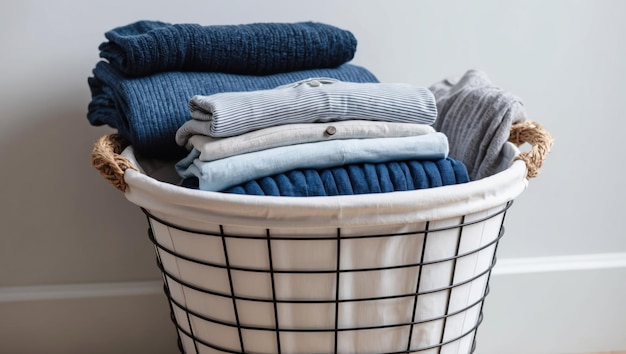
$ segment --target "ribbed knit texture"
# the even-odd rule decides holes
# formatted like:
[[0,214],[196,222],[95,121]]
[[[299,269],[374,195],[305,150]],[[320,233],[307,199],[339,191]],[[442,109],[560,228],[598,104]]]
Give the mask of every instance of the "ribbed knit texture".
[[221,92],[263,90],[313,77],[328,77],[351,82],[378,82],[377,78],[365,68],[349,64],[330,69],[316,69],[290,72],[263,76],[254,76],[207,72],[167,72],[131,79],[124,76],[107,63],[101,60],[96,66],[88,82],[92,96],[88,109],[87,117],[92,126],[107,125],[117,129],[120,134],[129,141],[139,153],[147,157],[168,158],[180,158],[189,153],[175,142],[175,133],[190,117],[188,102],[195,95],[209,95]]
[[202,26],[198,24],[171,24],[163,22],[143,20],[116,28],[104,33],[108,41],[100,45],[100,56],[106,59],[126,76],[143,76],[165,71],[206,71],[258,75],[262,75],[319,68],[333,68],[350,61],[356,52],[357,40],[351,32],[327,24],[311,22],[289,23],[255,23],[251,24]]
[[434,94],[437,102],[438,118],[433,126],[436,130],[445,134],[448,138],[450,146],[449,156],[461,161],[466,165],[471,179],[475,181],[502,171],[509,167],[511,160],[511,154],[505,146],[512,125],[526,120],[526,114],[521,99],[513,94],[498,87],[492,83],[484,72],[469,69],[458,81],[447,79],[432,85],[430,89]]
[[427,88],[403,83],[357,83],[318,78],[304,81],[269,90],[262,90],[251,92],[229,92],[206,96],[196,95],[189,102],[192,119],[206,121],[206,128],[198,132],[196,124],[184,124],[176,135],[177,141],[185,140],[184,136],[200,134],[216,137],[227,137],[241,134],[251,131],[286,124],[342,121],[354,119],[403,123],[432,124],[438,115],[434,96]]
[[[381,193],[431,188],[468,182],[469,178],[465,166],[459,161],[449,158],[437,160],[419,160],[397,161],[382,163],[368,163],[356,164],[324,169],[298,169],[283,173],[257,179],[226,189],[224,193],[276,196],[291,196],[300,197],[323,196],[350,195],[372,193]],[[191,188],[198,188],[198,178],[190,178],[183,181],[183,186]]]

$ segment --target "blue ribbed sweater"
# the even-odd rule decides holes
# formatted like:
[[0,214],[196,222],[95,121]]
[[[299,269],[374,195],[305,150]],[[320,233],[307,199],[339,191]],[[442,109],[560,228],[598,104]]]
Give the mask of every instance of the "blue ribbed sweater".
[[262,75],[319,68],[333,68],[350,61],[356,52],[357,40],[351,32],[327,24],[311,22],[287,23],[257,23],[237,25],[222,25],[204,26],[189,23],[171,24],[163,22],[143,20],[113,29],[104,34],[108,41],[100,45],[100,55],[126,76],[144,76],[163,71],[205,71],[255,75]]
[[[359,194],[417,190],[464,183],[469,182],[468,171],[462,162],[449,158],[434,160],[416,160],[353,164],[331,168],[317,169],[297,169],[282,173],[253,180],[221,191],[225,193],[255,195],[304,197],[319,196],[354,195]],[[197,189],[199,185],[197,178],[188,178],[183,181],[183,186]]]
[[108,125],[114,128],[133,145],[137,151],[147,157],[174,159],[183,157],[189,152],[175,143],[175,133],[183,123],[190,119],[189,100],[195,95],[209,95],[220,92],[239,91],[249,91],[267,89],[313,77],[328,77],[351,82],[378,82],[377,78],[365,68],[350,64],[344,64],[336,68],[303,70],[262,76],[242,75],[212,72],[165,72],[138,78],[128,78],[115,69],[108,62],[100,61],[96,66],[88,80],[92,98],[88,106],[87,119],[94,126]]

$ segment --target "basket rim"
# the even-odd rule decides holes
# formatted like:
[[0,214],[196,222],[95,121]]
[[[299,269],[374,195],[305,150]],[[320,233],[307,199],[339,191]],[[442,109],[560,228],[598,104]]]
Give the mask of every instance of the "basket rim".
[[309,197],[260,196],[232,194],[192,189],[158,180],[146,174],[135,157],[133,147],[129,145],[120,154],[139,167],[138,171],[130,169],[125,171],[124,177],[128,187],[124,194],[129,201],[170,222],[202,228],[203,224],[238,225],[257,227],[304,227],[308,228],[403,224],[414,222],[448,219],[490,209],[511,201],[521,194],[528,186],[526,163],[517,159],[507,170],[482,179],[466,183],[419,190],[383,193],[339,196]]

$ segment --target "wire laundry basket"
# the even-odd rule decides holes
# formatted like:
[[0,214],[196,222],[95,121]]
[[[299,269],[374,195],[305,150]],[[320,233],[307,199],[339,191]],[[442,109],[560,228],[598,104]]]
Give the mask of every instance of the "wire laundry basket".
[[476,332],[482,320],[482,310],[491,272],[495,264],[498,243],[504,233],[505,216],[513,201],[527,187],[527,178],[536,176],[553,143],[550,135],[538,123],[526,122],[512,127],[510,139],[516,146],[528,142],[532,149],[520,154],[510,168],[496,175],[464,184],[414,191],[351,196],[301,198],[234,195],[193,190],[158,181],[146,174],[132,148],[115,134],[102,137],[92,151],[92,163],[109,182],[124,192],[128,200],[140,207],[148,219],[150,239],[154,245],[181,351],[187,353],[474,353]]

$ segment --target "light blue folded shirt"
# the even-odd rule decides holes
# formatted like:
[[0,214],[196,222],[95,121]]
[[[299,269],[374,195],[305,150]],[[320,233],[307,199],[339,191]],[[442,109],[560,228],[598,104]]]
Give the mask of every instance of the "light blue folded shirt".
[[313,168],[327,168],[357,163],[378,163],[416,159],[441,159],[447,157],[449,149],[447,137],[443,133],[437,132],[418,136],[387,138],[353,139],[324,141],[284,146],[238,155],[208,162],[200,160],[192,154],[181,160],[176,165],[176,171],[182,178],[197,177],[199,181],[199,190],[218,191],[255,179],[289,171],[294,169]]
[[203,161],[211,161],[245,153],[283,146],[324,141],[344,139],[356,139],[413,136],[436,132],[430,125],[359,120],[349,120],[339,122],[321,123],[286,124],[262,129],[227,138],[216,138],[203,135],[192,135],[186,145],[193,155]]
[[437,117],[436,102],[432,93],[428,88],[401,83],[356,83],[327,78],[315,78],[300,81],[272,89],[243,92],[224,92],[206,96],[200,95],[193,96],[189,102],[190,114],[193,119],[186,122],[177,130],[176,140],[179,145],[184,145],[191,135],[205,135],[215,137],[229,137],[260,129],[286,124],[326,122],[352,120],[370,120],[433,125]]

